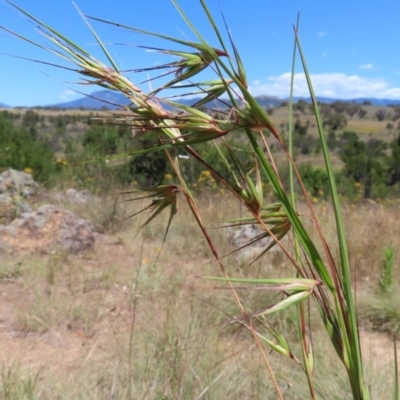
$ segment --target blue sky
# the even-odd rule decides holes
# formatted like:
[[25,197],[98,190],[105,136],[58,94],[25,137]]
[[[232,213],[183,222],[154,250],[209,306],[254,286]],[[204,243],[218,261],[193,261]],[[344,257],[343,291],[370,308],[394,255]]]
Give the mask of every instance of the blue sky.
[[[400,2],[392,0],[344,1],[288,0],[284,2],[265,0],[219,0],[227,21],[244,62],[251,90],[256,95],[268,95],[283,98],[288,97],[292,53],[294,40],[292,24],[296,20],[297,12],[301,11],[300,36],[317,96],[346,99],[364,97],[400,99]],[[71,84],[79,80],[76,74],[0,54],[0,102],[13,106],[28,106],[52,104],[76,99],[82,96],[73,89],[89,93],[99,88]],[[169,0],[120,0],[106,1],[76,0],[77,5],[86,14],[182,38],[196,39]],[[70,0],[16,0],[17,4],[66,35],[96,56],[104,60],[90,32]],[[109,43],[109,50],[122,70],[155,65],[171,61],[167,56],[143,51],[134,45],[165,46],[172,48],[169,44],[107,25],[93,22],[94,26],[104,42]],[[35,30],[35,26],[11,8],[5,0],[0,0],[0,25],[42,43],[46,40]],[[0,52],[58,63],[60,60],[0,30]],[[181,5],[210,43],[219,47],[197,0],[180,0]],[[299,60],[296,67],[295,95],[308,96]],[[221,22],[218,0],[207,0],[218,22]],[[128,75],[132,81],[142,80],[142,76]],[[127,45],[112,45],[120,42]]]

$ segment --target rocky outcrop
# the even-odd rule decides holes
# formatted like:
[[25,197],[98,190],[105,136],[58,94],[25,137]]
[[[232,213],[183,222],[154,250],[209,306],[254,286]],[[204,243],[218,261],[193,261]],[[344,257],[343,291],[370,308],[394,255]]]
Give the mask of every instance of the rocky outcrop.
[[33,179],[31,175],[25,172],[12,169],[9,169],[0,174],[0,223],[7,223],[9,222],[23,213],[31,211],[31,208],[26,200],[32,197],[37,193],[39,186]]
[[61,203],[78,204],[87,204],[91,198],[90,193],[86,190],[80,191],[70,188],[62,192],[49,193],[47,197],[52,201],[56,202],[57,204]]
[[[235,227],[226,227],[226,237],[235,250],[240,249],[236,254],[236,258],[239,263],[248,263],[255,259],[270,245],[275,241],[269,236],[263,236],[264,232],[260,228],[253,224],[248,224]],[[269,257],[269,264],[279,253],[280,255],[282,251],[279,245],[276,244],[268,250],[267,254]]]
[[61,249],[75,253],[92,248],[95,242],[95,234],[94,229],[91,223],[77,216],[71,212],[52,205],[44,205],[35,211],[23,213],[20,217],[16,219],[8,226],[0,226],[0,252],[13,253],[20,253],[47,252]]

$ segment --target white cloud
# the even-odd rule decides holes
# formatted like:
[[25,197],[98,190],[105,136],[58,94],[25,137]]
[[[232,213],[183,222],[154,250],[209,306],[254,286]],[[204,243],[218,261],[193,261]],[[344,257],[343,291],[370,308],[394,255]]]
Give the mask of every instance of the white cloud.
[[60,95],[60,99],[64,100],[65,99],[69,98],[77,94],[75,93],[77,92],[72,91],[74,90],[68,89],[66,90]]
[[326,36],[328,33],[324,31],[322,31],[318,33],[318,37],[322,38]]
[[364,64],[360,66],[359,65],[359,69],[372,70],[374,69],[373,65],[369,63],[370,64]]
[[[311,78],[315,94],[321,97],[326,97],[342,99],[350,99],[362,97],[387,98],[400,98],[400,87],[393,87],[387,82],[381,78],[372,79],[361,77],[357,75],[348,75],[341,73],[325,73],[323,74],[311,74]],[[276,96],[280,98],[285,98],[289,96],[290,88],[291,73],[287,72],[278,76],[269,77],[265,83],[259,83],[255,82],[250,86],[250,90],[253,95],[267,95]],[[305,75],[302,73],[296,73],[294,81],[294,96],[309,97],[309,93]]]

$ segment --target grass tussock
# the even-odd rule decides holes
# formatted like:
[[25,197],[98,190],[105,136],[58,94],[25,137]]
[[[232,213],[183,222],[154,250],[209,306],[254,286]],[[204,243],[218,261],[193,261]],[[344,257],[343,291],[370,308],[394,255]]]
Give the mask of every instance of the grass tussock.
[[[15,280],[22,284],[18,290],[29,306],[17,312],[16,329],[23,334],[52,335],[56,331],[78,335],[86,345],[86,354],[76,353],[72,362],[83,356],[82,366],[99,364],[107,368],[107,375],[98,369],[88,382],[94,397],[143,398],[287,398],[322,397],[369,399],[372,383],[366,381],[367,362],[361,351],[359,324],[354,291],[377,268],[368,258],[368,272],[358,266],[363,257],[373,257],[374,246],[362,253],[360,239],[353,242],[346,229],[353,212],[342,206],[341,189],[336,183],[345,177],[335,172],[330,153],[338,143],[335,133],[326,135],[325,129],[346,126],[346,117],[337,113],[322,116],[313,87],[298,31],[299,18],[295,27],[287,138],[273,125],[270,109],[264,109],[250,93],[244,66],[228,29],[222,33],[204,1],[200,0],[201,7],[215,35],[216,47],[212,47],[194,26],[177,1],[173,4],[196,38],[194,42],[150,32],[85,15],[78,10],[101,49],[108,65],[93,57],[84,49],[18,6],[12,5],[41,28],[41,32],[57,49],[52,49],[5,29],[19,38],[68,61],[85,77],[85,84],[101,85],[124,94],[131,103],[124,114],[102,121],[106,124],[119,123],[128,126],[134,146],[125,147],[119,155],[114,131],[91,130],[82,145],[92,143],[103,150],[114,141],[113,155],[90,167],[89,182],[97,173],[105,184],[111,169],[101,167],[109,164],[125,179],[119,164],[120,157],[131,158],[130,172],[141,173],[141,189],[128,189],[120,194],[135,196],[131,201],[143,207],[129,216],[138,216],[140,236],[134,238],[142,242],[129,257],[124,257],[124,239],[112,244],[121,252],[121,259],[114,253],[112,267],[97,269],[113,253],[103,242],[101,258],[64,259],[61,264],[56,259],[40,260],[35,274],[25,268]],[[176,61],[135,71],[160,73],[167,80],[147,94],[123,74],[88,19],[119,27],[182,47],[185,51],[156,47],[147,48],[173,57]],[[340,156],[345,165],[347,192],[367,198],[385,193],[383,170],[379,160],[384,158],[384,143],[368,142],[368,149],[353,132],[341,135],[348,142]],[[224,223],[259,230],[255,239],[267,253],[274,245],[282,250],[284,261],[276,272],[272,260],[256,258],[252,270],[245,267],[228,251],[229,258],[222,256],[227,239],[210,232],[221,208],[236,213]],[[298,53],[307,82],[318,139],[298,137],[307,133],[307,127],[294,120],[293,97],[296,58]],[[205,97],[190,106],[161,97],[167,89],[199,90]],[[323,159],[323,172],[295,162],[295,147],[305,154],[316,144]],[[395,254],[386,253],[386,261],[377,281],[381,291],[390,292]],[[195,164],[200,170],[198,183],[220,193],[209,198],[208,205],[196,198],[193,182]],[[115,200],[110,211],[101,216],[97,224],[110,231],[118,227],[119,216]],[[364,207],[357,216],[371,220],[375,234],[384,223],[384,215]],[[229,98],[227,113],[208,112],[202,106],[224,95]],[[284,181],[269,147],[279,146],[285,166],[282,170]],[[195,81],[207,69],[217,78],[206,82]],[[361,176],[356,165],[365,162],[369,165],[368,173]],[[121,357],[110,357],[104,348],[114,348]],[[260,363],[270,379],[259,379]],[[161,261],[160,255],[165,243],[169,255]],[[149,172],[148,160],[162,167]],[[391,184],[396,183],[396,170],[391,168]],[[329,204],[317,205],[328,192]],[[214,144],[212,158],[204,143]],[[179,160],[183,157],[191,161],[189,169]],[[396,143],[389,163],[396,162]],[[167,163],[172,174],[164,175],[163,168]],[[235,201],[240,210],[228,208]],[[179,210],[183,219],[175,224]],[[122,269],[128,259],[131,268]],[[396,238],[386,235],[386,242]],[[333,385],[327,383],[326,371]],[[196,224],[201,235],[194,233]]]

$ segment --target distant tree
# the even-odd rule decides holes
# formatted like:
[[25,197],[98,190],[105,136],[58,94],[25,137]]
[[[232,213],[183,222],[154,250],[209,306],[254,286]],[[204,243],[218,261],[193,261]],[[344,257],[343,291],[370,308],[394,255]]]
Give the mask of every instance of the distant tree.
[[345,110],[346,114],[352,119],[354,116],[354,115],[358,113],[361,108],[359,104],[353,103],[349,103],[351,104],[348,104]]
[[397,138],[390,143],[391,150],[391,154],[388,160],[388,185],[392,186],[400,181],[400,133]]
[[391,122],[388,122],[386,126],[386,129],[391,130],[395,127],[394,126]]
[[332,130],[328,132],[327,141],[328,148],[331,150],[333,150],[337,147],[338,143],[336,136],[336,132]]
[[275,113],[275,108],[273,107],[268,107],[266,110],[266,111],[269,116],[273,115],[274,111]]
[[384,166],[385,156],[384,150],[385,146],[381,140],[373,139],[366,143],[361,141],[356,133],[352,132],[344,132],[342,138],[346,143],[340,153],[341,160],[345,163],[344,172],[346,176],[352,179],[356,182],[362,184],[364,191],[364,198],[371,198],[373,194],[373,190],[374,186],[384,185],[386,179]]
[[294,132],[302,136],[307,134],[307,127],[306,123],[304,126],[301,122],[300,119],[298,119],[295,121],[294,128]]
[[384,109],[380,109],[376,111],[375,116],[376,117],[378,121],[382,121],[386,118],[387,114],[387,111]]
[[323,126],[329,128],[333,130],[340,130],[346,127],[347,123],[347,120],[344,114],[340,113],[335,113],[327,115],[323,122]]
[[362,119],[366,116],[367,112],[365,109],[361,108],[360,108],[357,113],[359,118]]
[[39,123],[39,116],[35,111],[28,109],[24,114],[23,116],[22,123],[24,126],[29,127],[36,124],[38,121]]
[[[320,114],[323,116],[329,116],[327,115],[331,114],[331,105],[329,104],[324,103],[320,103],[319,106]],[[311,103],[310,107],[310,111],[314,112],[313,111],[313,107]]]
[[394,114],[392,118],[393,121],[395,121],[400,118],[400,106],[398,105],[393,105],[389,106],[391,107],[394,113]]
[[336,101],[331,104],[331,108],[337,113],[340,113],[345,112],[348,107],[348,103],[347,103],[340,101]]
[[308,103],[304,100],[300,99],[294,106],[294,109],[301,112],[302,114],[306,114],[307,112],[308,107]]

